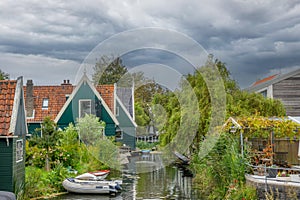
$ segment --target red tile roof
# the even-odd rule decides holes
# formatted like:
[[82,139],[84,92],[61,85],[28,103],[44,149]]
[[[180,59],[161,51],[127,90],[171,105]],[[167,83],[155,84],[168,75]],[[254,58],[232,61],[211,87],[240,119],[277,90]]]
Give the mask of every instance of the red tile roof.
[[[44,118],[48,116],[49,116],[53,121],[65,103],[67,98],[66,99],[66,95],[70,95],[72,93],[74,86],[70,85],[61,85],[59,86],[33,86],[34,109],[33,117],[31,118],[27,118],[27,122],[38,122],[43,121]],[[43,109],[42,107],[43,103],[43,99],[48,99],[48,109]],[[24,94],[26,94],[26,86],[24,86]],[[26,104],[25,107],[27,111],[28,109],[27,105]],[[26,95],[24,95],[25,99],[25,103],[26,101]]]
[[[53,120],[54,120],[64,105],[67,100],[67,96],[71,94],[76,87],[70,84],[63,84],[58,86],[33,86],[34,109],[34,116],[31,118],[27,118],[27,122],[42,122],[45,117],[49,116]],[[101,85],[96,88],[107,105],[113,112],[114,104],[114,85]],[[42,107],[43,103],[43,99],[48,98],[48,109],[43,109]],[[24,97],[27,98],[25,94],[26,94],[26,86],[24,86]],[[27,111],[27,105],[25,105]]]
[[252,86],[255,86],[261,84],[270,80],[274,79],[278,74],[274,74],[276,75],[272,75],[263,79],[257,81],[252,84]]
[[96,88],[100,95],[108,106],[112,112],[113,114],[114,112],[114,85],[98,85]]
[[0,83],[0,135],[9,135],[14,134],[8,132],[10,127],[10,123],[13,109],[15,92],[16,88],[17,82],[16,80],[1,80]]

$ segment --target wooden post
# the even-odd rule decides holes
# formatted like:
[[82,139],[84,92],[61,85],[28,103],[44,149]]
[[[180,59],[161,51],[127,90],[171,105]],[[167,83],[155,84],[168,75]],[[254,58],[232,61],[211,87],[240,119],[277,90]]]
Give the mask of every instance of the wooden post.
[[271,151],[272,149],[271,156],[271,160],[270,164],[273,165],[274,153],[274,133],[272,129],[271,131]]

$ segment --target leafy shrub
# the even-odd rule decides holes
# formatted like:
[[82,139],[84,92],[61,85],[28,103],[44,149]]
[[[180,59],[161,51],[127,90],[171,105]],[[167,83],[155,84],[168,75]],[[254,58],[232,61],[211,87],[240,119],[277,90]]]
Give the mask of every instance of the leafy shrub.
[[140,149],[151,149],[160,143],[157,142],[153,143],[149,143],[144,141],[139,141],[136,143],[136,147]]
[[192,163],[192,167],[195,172],[196,176],[194,180],[195,185],[200,191],[202,196],[208,199],[256,199],[256,194],[255,189],[245,186],[245,171],[247,170],[247,166],[248,158],[243,158],[239,151],[239,143],[233,138],[229,135],[225,134],[222,134],[218,141],[209,154],[204,158],[200,160],[198,156],[194,156]]
[[63,180],[70,176],[70,175],[67,170],[63,165],[63,164],[60,163],[56,165],[55,168],[48,173],[47,174],[46,179],[44,181],[51,187],[56,191],[54,192],[59,192],[64,191],[64,189],[62,185]]
[[46,176],[47,172],[45,170],[35,167],[30,166],[26,167],[25,187],[25,195],[24,199],[27,199],[40,196],[51,193],[52,191],[52,189],[43,181],[45,176]]
[[[43,196],[63,191],[62,182],[66,177],[72,176],[75,174],[68,174],[67,168],[71,168],[76,170],[80,173],[109,168],[99,160],[99,156],[95,157],[96,153],[92,154],[85,144],[79,142],[77,128],[71,124],[63,131],[55,131],[51,133],[52,122],[46,121],[46,123],[51,125],[48,132],[48,138],[52,140],[48,145],[42,138],[34,137],[30,139],[26,142],[26,168],[25,199]],[[46,171],[46,158],[48,155],[48,163],[52,170]]]

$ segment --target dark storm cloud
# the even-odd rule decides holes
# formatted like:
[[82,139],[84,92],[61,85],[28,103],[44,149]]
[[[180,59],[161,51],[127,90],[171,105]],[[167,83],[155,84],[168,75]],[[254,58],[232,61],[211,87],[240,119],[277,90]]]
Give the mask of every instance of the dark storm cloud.
[[[7,72],[14,75],[17,71],[21,74],[31,70],[32,76],[39,79],[40,75],[29,66],[41,63],[44,57],[43,68],[56,78],[61,78],[48,68],[52,65],[59,66],[61,71],[67,73],[71,65],[75,66],[71,70],[76,70],[78,66],[93,48],[101,42],[113,35],[133,28],[150,27],[157,27],[169,29],[184,33],[194,39],[210,53],[214,54],[216,58],[226,63],[234,78],[240,83],[241,87],[247,87],[255,80],[274,73],[295,69],[300,66],[300,2],[295,0],[280,1],[264,0],[236,0],[226,1],[220,0],[188,1],[176,0],[172,1],[152,0],[141,1],[135,0],[121,1],[87,0],[83,2],[78,0],[67,2],[58,0],[45,2],[32,0],[22,1],[16,1],[2,0],[0,4],[1,9],[0,18],[0,67],[10,65],[19,70],[7,69]],[[162,54],[155,54],[158,62],[164,62],[168,57],[172,60],[168,63],[181,63],[173,57]],[[127,57],[127,63],[132,63],[139,55],[130,54],[134,57]],[[130,45],[133,41],[120,41],[120,45]],[[144,56],[150,62],[154,60],[152,56]]]

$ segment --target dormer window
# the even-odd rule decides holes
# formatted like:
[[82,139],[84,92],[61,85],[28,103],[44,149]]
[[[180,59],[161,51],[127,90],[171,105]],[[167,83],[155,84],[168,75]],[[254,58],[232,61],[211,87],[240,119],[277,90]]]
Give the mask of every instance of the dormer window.
[[49,99],[48,98],[44,98],[43,100],[42,107],[43,110],[46,109],[44,110],[48,109]]
[[87,114],[91,114],[91,100],[89,99],[87,100],[79,100],[79,118],[82,118],[83,117]]

